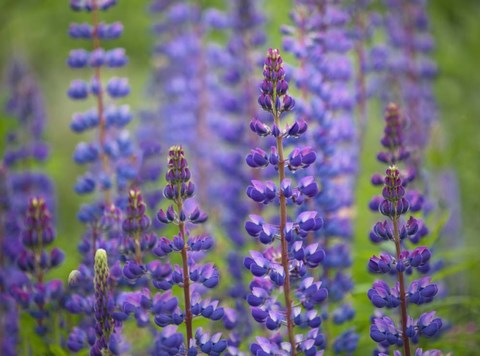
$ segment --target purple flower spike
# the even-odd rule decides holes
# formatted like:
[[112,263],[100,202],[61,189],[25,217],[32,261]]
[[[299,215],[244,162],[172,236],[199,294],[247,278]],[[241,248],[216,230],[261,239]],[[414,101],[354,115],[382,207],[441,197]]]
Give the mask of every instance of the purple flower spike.
[[253,168],[257,168],[264,167],[268,166],[269,162],[269,160],[268,156],[265,151],[259,148],[255,148],[257,149],[252,150],[250,154],[246,156],[246,161],[249,166]]
[[250,123],[250,128],[253,132],[262,137],[268,136],[271,132],[270,128],[261,121],[258,119],[254,118]]
[[[251,308],[253,318],[270,330],[279,330],[279,343],[287,339],[285,353],[293,355],[308,349],[310,354],[316,352],[317,346],[312,337],[301,334],[295,335],[294,324],[314,328],[320,326],[321,318],[313,312],[293,311],[293,300],[296,299],[305,309],[309,310],[326,299],[328,292],[310,276],[310,269],[316,268],[325,259],[325,254],[318,244],[307,244],[304,240],[310,232],[319,230],[324,224],[317,211],[302,211],[294,221],[289,221],[287,213],[287,201],[299,205],[318,194],[318,186],[312,177],[303,176],[297,185],[293,179],[285,175],[286,167],[292,172],[307,168],[316,161],[317,156],[311,147],[298,148],[294,147],[286,160],[283,141],[303,136],[309,127],[304,119],[295,121],[291,124],[282,125],[280,121],[282,114],[293,109],[296,101],[288,95],[289,84],[286,80],[283,60],[277,50],[269,49],[263,67],[263,80],[260,85],[261,94],[258,99],[260,107],[271,114],[273,120],[268,124],[257,119],[251,120],[250,127],[253,132],[262,137],[271,134],[276,138],[276,146],[270,147],[270,155],[263,148],[255,148],[247,157],[247,165],[253,168],[262,168],[272,164],[278,176],[276,182],[253,180],[245,193],[255,202],[261,204],[280,204],[280,219],[274,224],[268,223],[259,215],[251,215],[245,226],[247,233],[268,247],[262,252],[250,250],[250,257],[244,258],[244,265],[255,278],[250,285],[250,293],[246,298]],[[279,355],[280,348],[272,348],[272,345],[263,340],[251,345],[251,351],[257,354],[272,354]],[[305,337],[300,344],[295,340]],[[285,332],[281,331],[283,326],[287,326]]]
[[260,181],[256,180],[251,180],[252,185],[247,188],[247,196],[251,198],[254,201],[260,203],[267,204],[276,198],[277,194],[276,193],[276,188],[275,183],[271,181],[267,181],[264,183]]
[[83,99],[87,98],[89,92],[88,85],[85,81],[79,80],[75,80],[71,82],[71,83],[67,93],[69,97],[75,100]]
[[[195,191],[195,186],[191,180],[191,174],[182,146],[173,146],[169,149],[168,168],[166,175],[166,185],[164,189],[164,196],[173,202],[165,211],[160,209],[157,214],[157,219],[162,223],[175,223],[178,227],[178,233],[171,239],[161,237],[151,251],[160,258],[175,252],[181,255],[181,265],[176,265],[172,268],[161,265],[150,265],[153,286],[161,290],[168,290],[177,285],[183,289],[183,301],[186,309],[181,310],[175,298],[168,309],[165,300],[159,300],[154,303],[153,310],[155,315],[154,322],[161,327],[174,324],[179,325],[185,323],[187,338],[179,343],[176,336],[171,346],[176,350],[180,347],[188,349],[190,353],[195,354],[198,350],[202,350],[202,346],[194,343],[192,323],[193,316],[200,316],[216,321],[221,320],[224,316],[224,309],[218,305],[218,301],[211,301],[203,298],[197,290],[211,289],[218,285],[220,276],[215,266],[211,264],[198,264],[197,252],[205,252],[211,250],[214,244],[213,238],[208,235],[190,235],[188,228],[191,224],[199,224],[207,221],[207,215],[194,204],[189,204],[188,199],[192,197]],[[212,338],[215,345],[204,346],[205,349],[212,348],[224,349],[221,338],[216,336]],[[202,342],[208,343],[204,336]]]
[[[412,194],[407,189],[414,178],[414,174],[404,174],[393,164],[406,160],[408,155],[403,147],[403,137],[402,132],[404,124],[400,116],[398,107],[394,104],[388,104],[386,111],[386,125],[381,143],[388,151],[380,153],[378,160],[391,164],[387,169],[383,182],[382,196],[378,204],[378,211],[389,218],[385,221],[376,223],[370,234],[372,242],[390,241],[395,245],[395,256],[383,253],[379,257],[375,256],[369,259],[368,268],[370,272],[396,275],[397,281],[394,287],[390,288],[386,282],[377,280],[368,292],[368,296],[374,306],[380,308],[399,308],[401,317],[398,331],[388,317],[376,318],[371,328],[370,337],[382,346],[391,345],[400,346],[404,354],[411,355],[410,342],[417,343],[420,336],[430,337],[436,334],[442,326],[442,320],[435,317],[435,312],[423,313],[416,322],[407,314],[407,304],[415,304],[420,305],[431,302],[438,292],[438,287],[431,283],[431,278],[428,276],[412,281],[407,290],[405,277],[416,271],[423,274],[427,273],[430,268],[431,251],[425,246],[418,247],[411,251],[405,249],[405,240],[416,244],[428,231],[422,222],[411,216],[406,222],[403,217],[411,208],[411,198],[416,211],[420,204],[418,194]],[[371,181],[375,185],[380,185],[381,180],[376,174]]]

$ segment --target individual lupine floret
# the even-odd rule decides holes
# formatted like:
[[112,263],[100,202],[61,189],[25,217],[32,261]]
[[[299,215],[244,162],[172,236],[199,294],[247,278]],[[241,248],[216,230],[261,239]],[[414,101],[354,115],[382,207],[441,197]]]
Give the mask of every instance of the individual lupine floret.
[[191,180],[191,175],[183,150],[181,146],[173,146],[169,149],[168,166],[166,178],[167,183],[164,189],[164,196],[173,202],[166,210],[160,209],[157,215],[158,220],[163,223],[175,223],[178,227],[178,234],[174,236],[172,241],[163,236],[152,252],[162,258],[174,252],[181,253],[182,263],[173,267],[171,274],[158,283],[152,283],[161,290],[170,290],[175,284],[182,288],[185,310],[180,310],[176,298],[172,299],[169,309],[159,308],[153,310],[156,324],[162,327],[168,325],[185,323],[187,337],[183,344],[177,346],[184,349],[188,354],[195,355],[200,351],[215,355],[225,350],[228,342],[221,340],[219,333],[211,336],[198,329],[194,338],[192,322],[192,317],[200,315],[211,320],[220,320],[224,315],[224,309],[218,306],[218,301],[211,301],[201,296],[203,287],[210,289],[215,287],[219,281],[219,273],[213,264],[199,264],[199,255],[211,249],[213,245],[213,239],[207,235],[191,236],[187,224],[199,224],[207,220],[207,215],[194,206],[189,205],[188,199],[194,196],[195,186]]
[[[276,146],[272,147],[270,156],[261,148],[254,149],[247,157],[247,164],[254,168],[263,168],[271,164],[278,173],[278,182],[252,180],[252,184],[247,189],[247,194],[254,202],[266,204],[274,202],[280,205],[280,221],[274,224],[268,223],[259,215],[251,215],[245,226],[247,232],[263,244],[270,246],[263,252],[250,251],[250,257],[245,257],[244,266],[255,276],[250,285],[251,293],[247,295],[247,301],[251,306],[253,318],[271,330],[277,330],[286,324],[288,341],[279,346],[284,336],[278,335],[278,342],[261,338],[251,345],[251,352],[258,355],[274,354],[279,355],[288,353],[292,355],[302,352],[310,355],[323,346],[323,341],[319,343],[315,334],[296,334],[294,327],[306,327],[316,329],[321,322],[320,316],[313,312],[313,308],[323,302],[327,296],[327,290],[310,275],[310,269],[318,266],[325,256],[318,244],[309,244],[306,240],[308,233],[319,230],[324,222],[316,211],[302,211],[293,222],[288,220],[286,207],[288,199],[299,205],[305,200],[315,196],[319,191],[312,177],[303,177],[297,187],[293,186],[292,179],[284,177],[286,168],[293,172],[310,166],[316,159],[316,153],[309,147],[300,148],[294,147],[286,160],[284,149],[284,139],[300,137],[308,128],[304,120],[298,120],[282,129],[280,123],[280,118],[282,114],[294,108],[296,102],[287,93],[288,85],[286,81],[282,58],[277,50],[268,49],[263,71],[264,79],[261,85],[261,94],[258,100],[261,107],[273,116],[273,124],[269,125],[259,119],[253,119],[250,125],[251,130],[261,137],[272,135],[276,141]],[[299,302],[302,308],[294,308],[293,299]],[[279,299],[283,293],[283,306]],[[279,246],[273,243],[280,240]]]

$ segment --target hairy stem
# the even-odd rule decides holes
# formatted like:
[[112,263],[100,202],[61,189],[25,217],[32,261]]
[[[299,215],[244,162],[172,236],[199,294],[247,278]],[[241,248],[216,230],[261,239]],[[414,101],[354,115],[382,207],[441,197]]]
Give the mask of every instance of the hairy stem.
[[[405,284],[403,272],[397,272],[397,277],[399,285],[401,316],[401,322],[403,345],[403,352],[404,356],[411,356],[410,346],[408,337],[406,333],[407,327],[407,309],[405,293]],[[400,238],[399,234],[398,221],[398,217],[396,214],[393,219],[394,236],[394,240],[396,249],[396,254],[397,260],[399,260],[401,251]]]
[[[192,326],[192,316],[191,305],[190,284],[188,262],[187,250],[188,246],[186,242],[185,223],[183,222],[179,222],[179,232],[180,236],[184,241],[184,246],[181,251],[183,272],[183,286],[185,306],[185,320],[187,335],[187,351],[190,347],[190,342],[193,337]],[[183,204],[182,199],[178,197],[177,204],[178,213],[182,212]],[[178,192],[181,191],[179,186]]]
[[[292,356],[296,356],[296,347],[294,331],[294,324],[292,318],[292,305],[289,268],[288,249],[285,234],[285,229],[287,220],[286,199],[282,191],[280,191],[280,227],[279,225],[281,241],[281,260],[285,276],[285,282],[283,288],[286,307],[286,316],[289,341],[292,347],[291,354]],[[285,164],[283,148],[283,138],[280,136],[276,137],[277,148],[279,159],[278,169],[279,185],[285,177]],[[280,127],[280,121],[278,112],[274,113],[275,126]],[[276,103],[275,96],[273,102]]]
[[140,233],[137,231],[136,231],[134,236],[135,248],[135,255],[136,263],[140,265],[141,263],[142,265],[142,255],[140,241]]

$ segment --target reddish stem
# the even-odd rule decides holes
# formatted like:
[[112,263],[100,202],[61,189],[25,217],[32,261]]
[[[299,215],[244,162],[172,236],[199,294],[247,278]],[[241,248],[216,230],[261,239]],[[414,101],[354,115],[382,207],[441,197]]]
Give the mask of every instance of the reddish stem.
[[[407,306],[405,294],[405,284],[403,272],[398,271],[397,276],[399,285],[401,316],[401,320],[402,334],[403,344],[404,356],[411,356],[409,340],[406,332],[407,330]],[[396,214],[393,219],[394,236],[394,240],[396,249],[396,255],[398,261],[400,259],[401,249],[399,233],[398,224],[398,217]]]
[[[184,246],[181,251],[183,272],[183,286],[185,306],[185,320],[187,335],[187,351],[190,347],[190,342],[193,337],[192,326],[192,320],[193,318],[191,308],[190,281],[189,277],[188,258],[187,252],[188,246],[186,240],[185,226],[184,222],[179,222],[179,232],[180,236],[184,241]],[[180,197],[176,202],[179,215],[182,210],[182,201]],[[179,186],[178,192],[181,191]]]
[[[291,355],[296,356],[296,345],[294,331],[294,324],[292,318],[292,306],[290,280],[288,249],[285,233],[285,229],[287,220],[286,199],[282,191],[280,191],[280,226],[279,226],[281,242],[281,260],[285,276],[285,282],[283,288],[286,307],[286,316],[289,341],[291,345]],[[278,156],[279,154],[278,175],[280,185],[285,177],[285,164],[283,148],[283,139],[281,135],[276,138]],[[275,124],[280,128],[279,115],[276,111],[274,115]],[[276,102],[275,94],[272,102]]]

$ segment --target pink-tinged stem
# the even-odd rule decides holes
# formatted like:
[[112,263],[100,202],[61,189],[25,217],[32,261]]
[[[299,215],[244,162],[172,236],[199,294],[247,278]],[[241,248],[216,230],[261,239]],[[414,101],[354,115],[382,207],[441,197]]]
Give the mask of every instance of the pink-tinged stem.
[[[403,341],[403,352],[404,356],[410,356],[411,354],[409,341],[408,337],[406,333],[407,327],[407,309],[405,293],[405,284],[403,272],[397,272],[397,277],[399,285],[401,316],[402,337]],[[398,261],[400,258],[401,249],[398,222],[398,217],[396,214],[393,219],[394,236],[394,240],[396,249],[396,255]]]
[[[187,252],[188,246],[186,240],[185,226],[184,222],[179,222],[179,233],[181,238],[185,241],[183,249],[181,250],[183,273],[183,286],[185,306],[185,320],[187,335],[187,351],[190,347],[190,342],[193,337],[192,326],[192,320],[193,318],[191,308],[190,281],[189,276],[188,259]],[[178,197],[177,204],[178,213],[182,212],[183,203],[181,198]],[[178,192],[181,191],[179,186]]]
[[[281,242],[281,260],[285,276],[285,280],[283,288],[286,307],[286,316],[289,341],[291,345],[291,355],[296,356],[296,345],[294,331],[294,324],[292,318],[292,305],[289,268],[288,249],[285,234],[285,229],[287,220],[286,199],[282,191],[280,191],[280,227],[279,225]],[[281,135],[276,138],[277,148],[279,159],[278,170],[279,184],[285,179],[285,163],[283,147],[283,139]],[[279,114],[275,112],[274,117],[275,125],[280,126]],[[276,102],[275,97],[274,97],[272,102]]]

